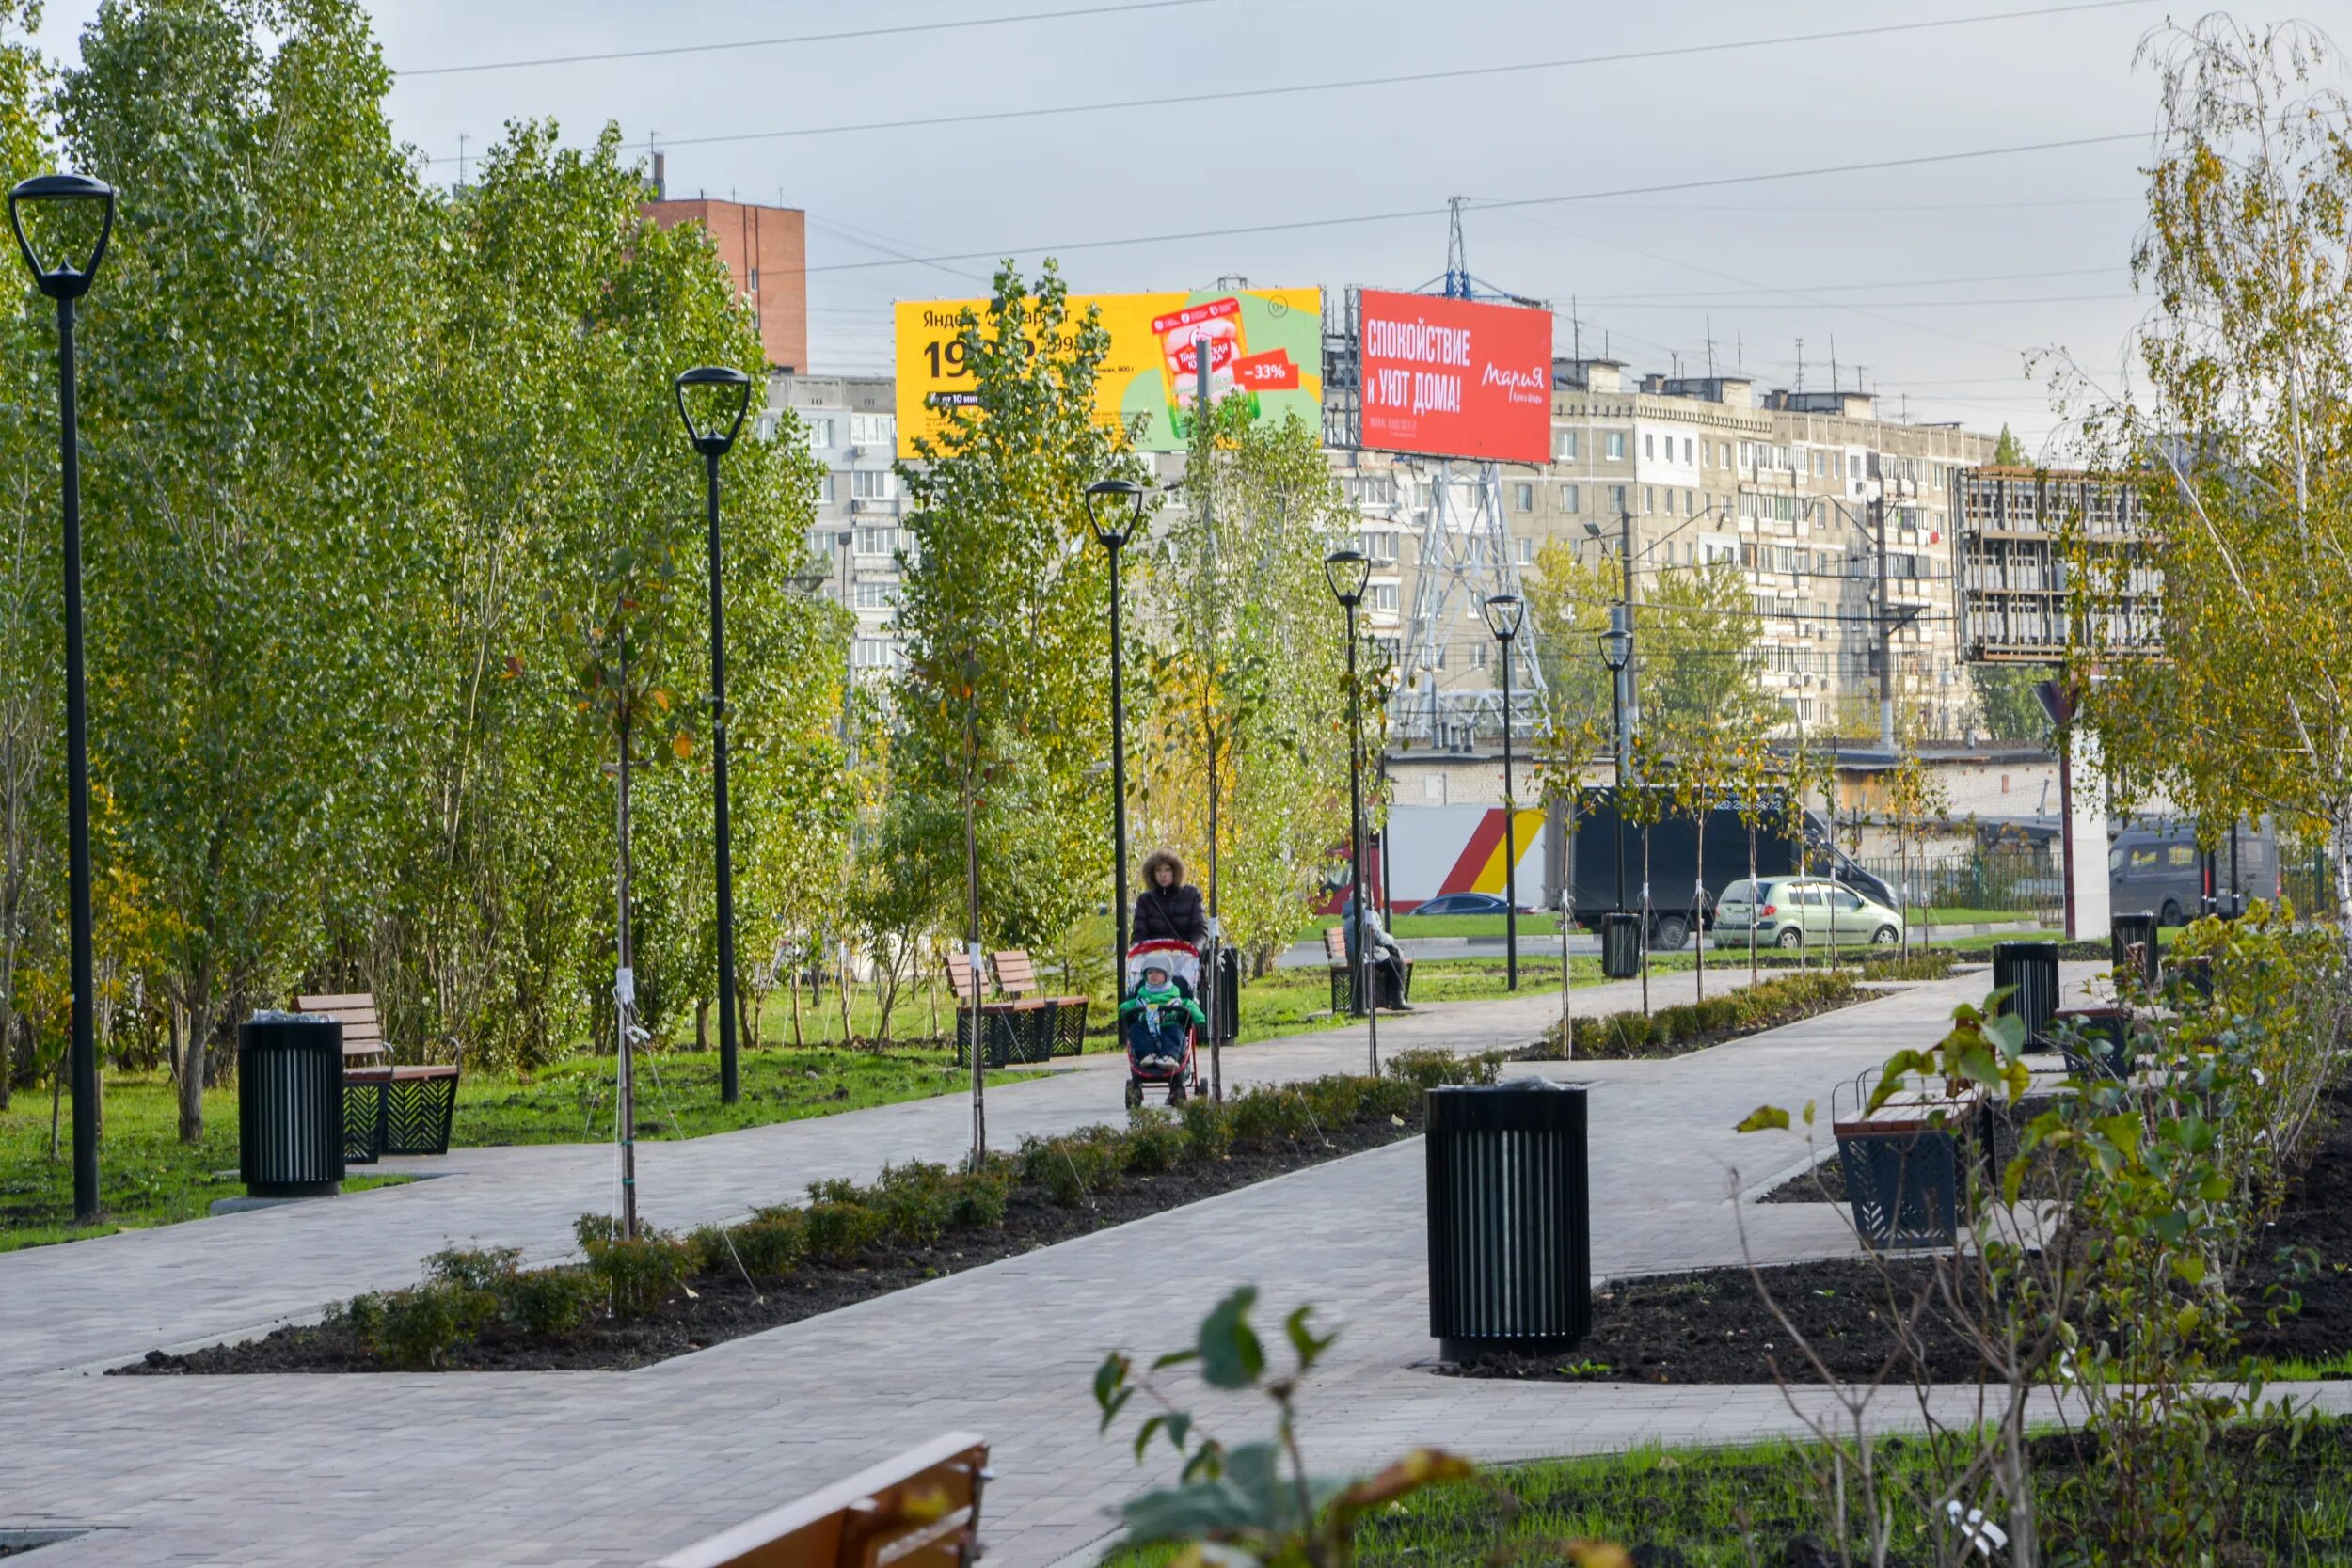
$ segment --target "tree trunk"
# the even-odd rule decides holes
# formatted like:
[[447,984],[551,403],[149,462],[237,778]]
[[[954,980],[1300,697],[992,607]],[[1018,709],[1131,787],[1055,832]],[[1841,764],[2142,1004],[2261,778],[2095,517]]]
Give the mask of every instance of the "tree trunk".
[[191,1147],[201,1143],[204,1131],[203,1093],[207,1075],[205,1069],[208,1044],[214,1022],[209,999],[193,1002],[187,1009],[187,1032],[179,1084],[179,1140]]
[[794,1049],[804,1049],[804,1045],[800,971],[796,958],[789,967],[787,983],[788,991],[788,1006],[792,1042]]
[[712,1004],[707,997],[697,1000],[695,1014],[695,1048],[697,1052],[707,1052],[710,1049],[709,1038],[709,1024]]
[[1703,911],[1705,898],[1704,888],[1704,852],[1707,816],[1702,815],[1699,820],[1695,852],[1696,878],[1692,916],[1691,939],[1693,945],[1696,1000],[1705,1001],[1706,947]]
[[1751,917],[1750,922],[1751,987],[1759,984],[1756,923],[1760,908],[1760,889],[1757,882],[1757,830],[1753,822],[1748,827],[1748,865]]

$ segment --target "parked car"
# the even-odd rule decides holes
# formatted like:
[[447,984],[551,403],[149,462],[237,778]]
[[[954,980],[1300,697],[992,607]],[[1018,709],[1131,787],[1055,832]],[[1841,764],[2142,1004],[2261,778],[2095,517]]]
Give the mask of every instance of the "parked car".
[[[1509,907],[1505,899],[1494,895],[1471,892],[1445,894],[1424,901],[1408,911],[1400,911],[1415,915],[1500,915],[1508,912]],[[1534,912],[1527,906],[1520,906],[1521,914]]]
[[1718,901],[1714,927],[1715,941],[1722,946],[1745,945],[1752,925],[1756,943],[1792,949],[1804,945],[1891,945],[1902,940],[1904,917],[1893,909],[1828,879],[1772,878],[1729,882]]
[[2154,911],[2164,927],[2177,926],[2201,912],[2207,891],[2226,895],[2233,890],[2251,897],[2276,898],[2280,870],[2275,835],[2267,825],[2241,825],[2233,841],[2225,835],[2214,852],[2213,887],[2207,888],[2205,860],[2197,844],[2193,825],[2180,818],[2127,825],[2111,839],[2108,859],[2111,908],[2118,912]]

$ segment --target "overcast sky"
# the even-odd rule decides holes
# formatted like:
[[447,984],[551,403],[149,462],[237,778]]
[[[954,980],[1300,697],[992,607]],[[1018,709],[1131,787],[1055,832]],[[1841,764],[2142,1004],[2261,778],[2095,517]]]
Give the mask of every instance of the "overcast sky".
[[[2025,355],[2062,348],[2090,370],[2112,373],[2139,302],[2127,274],[2155,107],[2153,79],[2132,63],[2137,44],[2168,12],[2158,2],[2054,9],[2047,0],[1692,0],[1672,7],[1511,0],[782,0],[714,8],[593,0],[380,0],[374,17],[398,80],[389,103],[396,129],[449,181],[516,117],[553,116],[573,141],[615,119],[631,142],[667,145],[670,189],[803,207],[809,218],[812,370],[886,372],[891,300],[976,293],[989,261],[895,262],[894,254],[1058,255],[1081,290],[1187,289],[1232,273],[1263,285],[1421,287],[1444,270],[1447,198],[1597,198],[1468,212],[1470,268],[1491,286],[1554,305],[1563,354],[1580,341],[1646,370],[1705,371],[1711,330],[1716,366],[1779,386],[1815,388],[1864,378],[1891,415],[2014,429],[2040,446],[2056,424]],[[1435,80],[917,128],[826,128],[1637,54],[1654,56]],[[2005,156],[1679,190],[1641,189],[2103,135],[2132,139]],[[659,56],[423,75],[436,68],[710,43],[736,47]],[[40,40],[65,60],[97,0],[49,0]],[[1092,13],[820,41],[754,41],[1054,11]],[[1830,36],[1856,28],[2047,8],[2044,13],[1910,32]],[[2295,12],[2352,40],[2352,0],[2308,0]],[[1375,215],[1404,215],[1188,239],[1168,235]],[[819,129],[826,133],[695,144],[696,138]]]

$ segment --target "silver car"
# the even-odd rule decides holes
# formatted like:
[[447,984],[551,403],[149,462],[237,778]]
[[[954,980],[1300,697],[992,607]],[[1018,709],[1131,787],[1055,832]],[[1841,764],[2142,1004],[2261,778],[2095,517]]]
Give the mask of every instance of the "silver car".
[[1752,926],[1756,944],[1790,948],[1807,945],[1893,945],[1903,938],[1903,917],[1895,911],[1828,879],[1789,877],[1734,881],[1725,888],[1718,903],[1713,932],[1717,946],[1747,945]]

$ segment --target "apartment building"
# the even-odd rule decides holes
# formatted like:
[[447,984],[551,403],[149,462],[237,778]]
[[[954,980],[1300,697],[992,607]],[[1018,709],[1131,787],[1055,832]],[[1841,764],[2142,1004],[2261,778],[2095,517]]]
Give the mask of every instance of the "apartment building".
[[892,466],[896,451],[895,396],[892,377],[816,376],[777,372],[770,377],[769,395],[758,426],[762,438],[776,438],[783,424],[782,411],[789,410],[803,437],[825,470],[819,481],[811,546],[829,565],[826,594],[853,610],[856,619],[850,666],[861,674],[894,671],[900,662],[899,645],[891,626],[900,589],[897,554],[906,540],[900,526],[906,501]]
[[[1886,602],[1899,626],[1891,636],[1896,685],[1908,724],[1936,738],[1968,733],[1974,698],[1961,664],[1954,615],[1951,476],[1989,462],[1994,439],[1948,426],[1883,421],[1865,393],[1763,391],[1739,377],[1631,379],[1623,362],[1588,358],[1555,365],[1552,462],[1541,467],[1503,467],[1500,498],[1517,565],[1524,573],[1557,541],[1586,562],[1619,562],[1629,541],[1636,577],[1724,560],[1744,570],[1762,626],[1757,656],[1793,729],[1862,735],[1876,732],[1879,551],[1873,504],[1883,502]],[[1438,687],[1488,685],[1492,647],[1473,617],[1435,651]],[[1403,546],[1409,578],[1418,538]]]
[[806,239],[805,213],[794,208],[710,198],[706,195],[673,199],[667,190],[664,154],[654,156],[654,198],[640,209],[663,230],[692,222],[706,229],[734,281],[738,296],[753,310],[770,368],[797,372],[807,368]]

